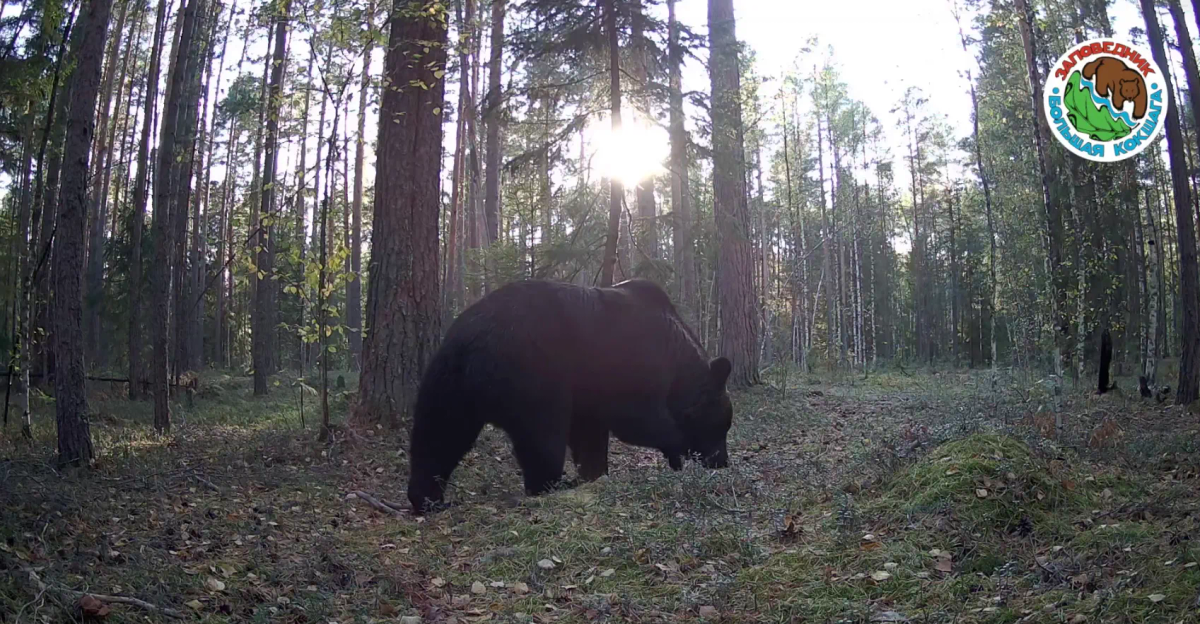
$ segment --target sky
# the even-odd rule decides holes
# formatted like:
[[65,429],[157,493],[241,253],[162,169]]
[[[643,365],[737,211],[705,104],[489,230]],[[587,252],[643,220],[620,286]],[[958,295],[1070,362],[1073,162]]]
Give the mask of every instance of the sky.
[[[765,106],[771,105],[779,87],[778,78],[795,65],[799,54],[810,37],[817,36],[821,47],[832,46],[832,58],[850,97],[864,102],[883,123],[894,157],[904,152],[904,139],[895,127],[891,108],[908,85],[919,85],[929,99],[931,111],[943,114],[958,138],[970,134],[971,104],[964,70],[976,71],[976,51],[963,52],[951,10],[951,0],[734,0],[738,37],[756,51],[756,71],[767,80],[759,90]],[[1143,24],[1136,0],[1115,0],[1110,10],[1117,36],[1126,36],[1131,26]],[[706,35],[707,0],[678,0],[678,18],[700,36]],[[708,74],[702,62],[708,53],[702,50],[684,69],[684,91],[709,91]],[[655,130],[650,138],[640,137],[631,153],[644,160],[647,154],[667,155],[665,131]],[[291,71],[303,71],[308,56],[307,33],[301,29],[290,36]],[[221,97],[235,76],[235,66],[242,53],[242,41],[237,36],[228,43]],[[258,72],[252,65],[267,45],[260,33],[250,44],[247,71]],[[297,153],[293,147],[283,149],[280,171],[293,172]],[[454,126],[446,124],[446,177],[449,178]],[[372,66],[376,75],[383,70],[381,50],[375,50]],[[450,103],[456,102],[457,78],[453,78],[446,95]],[[376,130],[373,115],[368,116],[367,137],[373,140]],[[373,184],[373,159],[368,156],[366,185]],[[598,147],[607,141],[598,131],[588,141]],[[903,159],[897,157],[897,180],[904,180]],[[964,25],[970,35],[974,15],[964,14]],[[313,162],[316,141],[309,140],[309,164]],[[215,181],[225,175],[219,164],[212,173]],[[1184,3],[1191,27],[1195,27],[1188,3]],[[665,20],[666,6],[653,8]],[[315,126],[317,105],[313,103],[311,124]],[[689,110],[691,116],[702,114],[700,110]],[[607,160],[621,162],[630,158],[611,158]],[[807,75],[812,65],[800,69]],[[237,0],[244,9],[248,0]]]
[[[766,98],[780,89],[775,79],[793,67],[802,48],[810,37],[817,36],[820,47],[832,46],[834,63],[852,98],[864,102],[887,129],[895,118],[890,111],[908,86],[918,85],[929,99],[931,111],[944,115],[958,139],[971,133],[971,103],[965,71],[969,70],[978,77],[976,48],[964,53],[953,14],[951,0],[844,0],[822,1],[782,0],[734,0],[737,36],[756,51],[757,71],[768,80],[759,93]],[[1130,26],[1143,25],[1137,3],[1133,0],[1116,0],[1109,9],[1116,36],[1127,36]],[[707,3],[703,0],[681,0],[677,9],[680,19],[701,33],[706,33]],[[685,88],[707,88],[705,69],[693,62],[685,79]],[[904,152],[905,142],[898,129],[888,130],[888,142],[897,157]],[[974,14],[963,11],[963,27],[971,38]],[[897,180],[907,179],[906,172],[898,172]],[[1196,29],[1189,12],[1189,26]],[[811,73],[811,65],[801,69]],[[896,162],[902,171],[904,162]]]

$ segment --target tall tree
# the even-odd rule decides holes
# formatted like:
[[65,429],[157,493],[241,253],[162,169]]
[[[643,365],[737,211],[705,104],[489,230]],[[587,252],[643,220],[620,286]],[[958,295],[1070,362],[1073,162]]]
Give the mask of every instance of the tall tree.
[[500,189],[502,150],[500,139],[501,94],[501,78],[503,67],[506,0],[492,0],[491,9],[491,20],[489,74],[483,118],[486,129],[486,176],[485,185],[484,216],[487,244],[495,243],[499,238]]
[[177,267],[178,220],[186,219],[178,200],[190,178],[183,177],[183,162],[190,157],[192,147],[188,141],[188,107],[185,95],[190,81],[188,68],[198,54],[197,22],[204,0],[189,0],[176,20],[178,33],[173,47],[157,157],[154,186],[154,210],[152,224],[154,239],[154,259],[151,272],[152,305],[153,309],[151,338],[153,352],[151,368],[147,376],[153,393],[154,405],[154,426],[160,433],[170,429],[169,386],[170,313],[172,301],[172,273]]
[[367,40],[363,52],[363,64],[357,114],[357,131],[355,147],[353,210],[350,237],[350,265],[351,275],[347,285],[347,318],[351,364],[354,371],[361,367],[362,342],[361,260],[362,234],[363,178],[365,158],[365,124],[371,80],[370,68],[375,38],[375,1],[371,0],[366,15]]
[[739,53],[732,0],[708,0],[708,13],[712,112],[714,211],[718,239],[717,284],[720,295],[720,352],[734,363],[728,383],[734,387],[745,387],[759,383],[756,300],[753,290],[753,257],[751,245],[744,156]]
[[[644,12],[642,0],[632,0],[628,3],[631,23],[632,74],[638,92],[637,103],[644,117],[654,119],[651,109],[650,86],[652,57],[647,38],[647,17]],[[659,246],[657,226],[657,211],[655,193],[655,183],[653,175],[648,175],[637,182],[635,192],[637,211],[637,227],[638,237],[635,263],[657,260],[659,256]]]
[[[1018,13],[1017,19],[1025,55],[1028,82],[1030,89],[1034,139],[1040,180],[1044,220],[1043,236],[1045,253],[1045,270],[1051,305],[1051,320],[1053,324],[1055,345],[1054,368],[1056,375],[1056,395],[1059,391],[1057,385],[1061,380],[1066,359],[1066,339],[1070,329],[1066,314],[1065,290],[1062,280],[1063,235],[1060,206],[1050,190],[1052,174],[1046,146],[1049,139],[1049,128],[1042,110],[1043,94],[1043,82],[1039,75],[1038,42],[1033,10],[1027,0],[1015,0]],[[1061,422],[1056,422],[1056,427],[1061,427]]]
[[58,460],[60,464],[87,465],[95,455],[91,440],[85,374],[82,308],[85,235],[87,216],[89,159],[94,130],[94,112],[100,84],[100,68],[110,15],[112,0],[89,0],[79,26],[82,30],[78,48],[72,56],[76,64],[76,75],[72,89],[67,123],[52,269],[55,295],[53,307],[55,371],[55,404],[58,435]]
[[365,423],[395,423],[408,421],[424,367],[433,354],[440,334],[438,268],[439,179],[440,175],[445,68],[447,57],[447,15],[443,4],[427,4],[422,0],[394,0],[389,43],[385,59],[386,88],[381,101],[371,258],[369,272],[363,361],[356,418]]
[[259,246],[256,265],[259,276],[258,288],[255,297],[252,343],[252,354],[254,369],[254,395],[265,395],[269,392],[268,377],[274,369],[276,342],[276,281],[274,273],[275,241],[275,199],[278,182],[276,176],[279,142],[279,120],[281,108],[283,73],[287,47],[287,32],[289,0],[281,0],[274,8],[274,48],[271,60],[270,81],[265,105],[266,113],[266,138],[262,181],[259,226]]
[[[1181,308],[1181,352],[1176,403],[1183,405],[1190,404],[1200,398],[1200,273],[1198,269],[1194,222],[1191,206],[1191,194],[1183,135],[1176,106],[1170,72],[1171,64],[1165,48],[1165,36],[1159,23],[1153,0],[1141,0],[1142,11],[1146,22],[1146,34],[1155,62],[1163,73],[1161,77],[1167,101],[1166,127],[1174,206],[1176,215]],[[1192,41],[1187,37],[1186,26],[1177,0],[1173,0],[1171,7],[1181,47],[1190,47]],[[1200,97],[1195,91],[1198,81],[1189,83],[1194,106]],[[1193,76],[1196,70],[1193,57],[1189,69]],[[1151,101],[1149,115],[1154,115],[1155,103]]]
[[134,184],[133,210],[130,219],[130,253],[128,339],[129,397],[135,400],[140,397],[143,376],[142,365],[142,330],[141,323],[143,280],[142,242],[148,193],[150,138],[154,123],[163,43],[166,26],[165,22],[166,0],[159,0],[156,12],[155,26],[144,95],[142,124],[137,157],[137,173]]
[[[990,361],[993,368],[998,366],[998,357],[995,327],[995,316],[998,305],[996,275],[997,247],[990,180],[984,163],[980,125],[980,109],[973,73],[968,69],[966,73],[972,104],[972,123],[973,153],[979,179],[984,197],[989,249],[988,261],[989,279],[989,311],[987,315],[987,340],[990,347]],[[953,12],[958,28],[960,40],[964,53],[969,53],[968,40],[962,27],[958,4],[953,4]]]
[[689,183],[687,146],[688,138],[684,123],[683,99],[681,77],[684,51],[680,41],[680,27],[675,14],[676,0],[668,0],[669,123],[671,191],[671,207],[673,219],[673,241],[674,267],[678,277],[678,300],[689,323],[696,326],[696,294],[695,240],[692,232],[693,224]]
[[[619,36],[617,13],[617,0],[604,0],[603,5],[604,32],[608,42],[611,132],[613,137],[619,137],[622,124],[622,101]],[[600,286],[609,286],[613,284],[617,258],[617,249],[620,232],[621,213],[624,200],[624,186],[619,176],[614,174],[609,176],[609,204],[608,225],[599,283]]]
[[[104,352],[101,348],[101,310],[103,298],[104,228],[106,221],[106,196],[103,183],[93,183],[91,187],[88,252],[87,256],[85,312],[86,352],[88,359],[94,362],[103,359]],[[112,168],[109,159],[112,149],[108,128],[111,116],[110,111],[114,90],[119,84],[116,78],[117,59],[120,55],[126,20],[129,10],[130,0],[122,0],[114,30],[110,38],[99,96],[97,129],[92,157],[93,168],[101,173],[97,181],[104,177],[104,172]]]

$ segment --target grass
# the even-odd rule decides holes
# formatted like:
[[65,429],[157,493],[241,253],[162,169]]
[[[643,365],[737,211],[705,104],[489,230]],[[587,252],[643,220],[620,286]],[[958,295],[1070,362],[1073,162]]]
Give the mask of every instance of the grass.
[[[489,428],[455,475],[451,509],[424,519],[385,516],[347,494],[359,489],[402,501],[407,465],[403,435],[369,430],[360,438],[318,445],[310,396],[301,423],[297,388],[282,380],[268,399],[254,399],[246,378],[209,373],[194,398],[175,405],[175,426],[168,437],[151,433],[149,405],[121,399],[121,388],[93,387],[94,435],[100,454],[95,470],[60,474],[52,468],[52,404],[39,402],[32,446],[15,440],[15,426],[0,441],[0,622],[60,621],[78,616],[76,601],[54,588],[133,596],[207,622],[382,622],[417,616],[426,621],[1022,622],[1190,622],[1196,619],[1200,553],[1191,540],[1197,521],[1200,429],[1192,412],[1121,395],[1067,394],[1063,431],[1049,440],[1039,432],[1050,397],[1036,378],[1018,372],[894,372],[869,377],[794,378],[788,388],[762,387],[737,395],[730,469],[709,472],[694,465],[674,474],[656,452],[614,443],[611,475],[585,486],[539,498],[525,498],[506,439]],[[108,622],[146,622],[146,611],[113,604]],[[345,415],[352,395],[334,393],[335,416]],[[31,569],[53,587],[44,593],[28,579]]]

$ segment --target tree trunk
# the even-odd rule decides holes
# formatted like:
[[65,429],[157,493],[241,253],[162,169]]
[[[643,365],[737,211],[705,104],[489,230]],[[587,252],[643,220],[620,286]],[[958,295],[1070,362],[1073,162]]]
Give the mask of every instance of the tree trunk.
[[1159,346],[1158,342],[1159,324],[1160,279],[1162,264],[1157,238],[1149,233],[1154,230],[1153,225],[1154,217],[1150,191],[1146,190],[1146,214],[1152,229],[1142,228],[1148,249],[1144,256],[1148,273],[1144,290],[1148,306],[1143,341],[1144,345],[1142,373],[1139,383],[1142,396],[1149,397],[1157,386],[1156,378]]
[[254,394],[261,397],[269,392],[268,377],[274,370],[274,360],[276,324],[276,282],[274,271],[275,242],[274,237],[276,176],[279,140],[279,120],[281,107],[283,71],[287,47],[288,4],[284,3],[276,7],[274,49],[271,64],[269,89],[266,103],[266,137],[263,170],[259,227],[260,246],[256,262],[259,278],[255,301],[252,335]]
[[151,133],[154,123],[163,42],[166,28],[165,20],[166,0],[159,0],[156,12],[155,27],[143,107],[143,119],[137,157],[137,176],[134,183],[134,203],[131,217],[130,246],[129,302],[128,336],[129,394],[131,401],[140,398],[143,374],[141,361],[142,351],[142,336],[141,317],[143,282],[142,243],[148,194],[149,152]]
[[492,22],[491,27],[488,89],[485,100],[484,120],[486,128],[486,170],[484,212],[484,219],[486,223],[486,245],[494,244],[499,238],[500,185],[502,154],[500,140],[501,85],[504,39],[504,23],[506,11],[506,0],[492,0],[491,13]]
[[[653,175],[649,175],[637,182],[635,192],[638,222],[635,232],[637,232],[637,264],[646,263],[646,270],[638,271],[639,275],[657,277],[657,268],[652,265],[652,261],[659,259],[659,244],[657,226],[657,211],[655,193],[655,181]],[[645,33],[646,18],[643,12],[642,0],[630,0],[631,20],[631,42],[633,49],[633,63],[632,74],[639,97],[635,98],[636,106],[647,119],[653,119],[650,109],[649,84],[649,70],[650,56],[646,46]]]
[[[611,134],[615,137],[619,136],[622,123],[622,97],[621,93],[619,32],[617,28],[616,0],[604,0],[604,27],[608,42],[609,63]],[[624,190],[623,184],[617,175],[612,175],[609,180],[609,209],[607,231],[599,285],[604,287],[613,285],[616,264]]]
[[[103,275],[105,207],[104,184],[93,183],[91,187],[88,252],[87,256],[85,322],[87,358],[94,363],[103,359],[101,349],[101,309],[103,297]],[[112,165],[108,162],[111,149],[108,129],[110,117],[110,106],[116,81],[116,65],[125,31],[124,26],[130,2],[125,0],[121,4],[116,25],[108,47],[98,105],[98,119],[95,138],[95,144],[91,161],[99,176]]]
[[99,89],[100,68],[111,9],[111,0],[89,0],[79,26],[82,30],[78,48],[71,55],[76,65],[66,129],[58,216],[52,269],[55,295],[53,305],[55,372],[55,403],[58,438],[58,461],[60,465],[88,465],[94,456],[86,390],[82,312],[84,253],[88,200],[87,190],[90,152],[94,129],[94,112]]
[[[1171,66],[1165,48],[1165,37],[1159,24],[1153,0],[1140,0],[1147,27],[1147,37],[1156,63],[1161,70],[1168,102],[1166,120],[1166,125],[1176,221],[1181,303],[1182,307],[1181,328],[1181,352],[1176,403],[1183,405],[1190,404],[1200,398],[1200,272],[1197,265],[1197,254],[1193,216],[1191,208],[1191,193],[1184,153],[1185,149],[1172,87]],[[1171,0],[1170,4],[1180,48],[1186,48],[1184,55],[1194,115],[1200,115],[1196,106],[1200,101],[1200,80],[1182,12],[1177,0]],[[1155,102],[1151,100],[1149,115],[1154,115]]]
[[[352,273],[347,288],[347,317],[351,366],[353,370],[361,370],[362,341],[361,255],[363,188],[363,175],[365,159],[365,128],[366,112],[371,81],[370,72],[374,38],[370,37],[363,51],[363,70],[361,79],[357,118],[357,130],[355,154],[353,210],[350,237],[350,269]],[[367,14],[367,32],[374,32],[375,4],[371,1]]]
[[[434,352],[440,334],[438,272],[439,181],[442,128],[440,112],[444,102],[447,31],[443,15],[428,15],[421,0],[394,0],[385,65],[386,88],[381,104],[374,219],[363,360],[356,417],[363,424],[408,422],[423,369]],[[422,53],[420,64],[410,62],[411,55]],[[429,88],[412,87],[419,82]]]
[[[335,105],[333,122],[328,142],[329,143],[325,165],[327,186],[324,196],[320,201],[319,224],[318,231],[320,237],[316,316],[318,324],[318,336],[317,343],[320,355],[321,399],[322,422],[318,439],[323,442],[329,440],[331,433],[328,395],[329,347],[327,343],[326,328],[327,318],[326,289],[328,249],[329,238],[328,234],[329,206],[332,200],[334,181],[334,169],[333,162],[336,152],[336,142],[340,109]],[[318,188],[317,193],[322,193]]]
[[[458,299],[459,289],[455,286],[462,283],[462,275],[458,273],[457,255],[464,253],[458,241],[461,237],[460,222],[464,221],[460,212],[463,195],[462,188],[464,153],[467,143],[465,135],[472,69],[471,46],[474,39],[475,0],[465,0],[465,13],[459,12],[459,33],[458,52],[460,67],[460,75],[456,116],[456,129],[451,178],[450,202],[443,282],[443,312],[449,320],[460,303]],[[364,83],[364,98],[366,87]]]
[[695,240],[692,232],[693,220],[690,199],[687,150],[688,138],[684,123],[683,99],[681,80],[681,68],[683,61],[683,49],[680,42],[680,27],[675,16],[676,0],[668,0],[668,46],[670,114],[669,118],[671,181],[671,207],[673,215],[673,241],[674,263],[679,286],[677,302],[682,310],[685,319],[695,328],[697,321],[696,313],[697,303],[697,282],[695,262]]
[[[264,52],[257,125],[253,128],[254,138],[254,150],[251,183],[247,191],[247,201],[250,205],[250,211],[248,243],[248,255],[251,266],[248,277],[250,304],[251,308],[256,307],[259,276],[257,264],[262,242],[260,235],[260,214],[261,202],[254,199],[256,195],[260,196],[262,189],[262,157],[268,101],[268,89],[271,66],[271,54],[274,31],[268,24],[267,31],[266,53]],[[321,125],[318,129],[319,137],[323,130],[325,103],[324,97],[322,103]],[[320,188],[319,177],[320,167],[318,167],[316,186]],[[320,152],[318,147],[317,159],[320,163]],[[314,216],[316,211],[316,203],[314,203]]]
[[154,187],[155,197],[152,223],[155,255],[151,273],[153,315],[152,322],[153,361],[148,376],[154,399],[154,426],[161,433],[170,429],[169,386],[170,309],[172,298],[172,271],[176,263],[177,221],[182,217],[172,205],[178,195],[175,187],[188,183],[180,174],[181,162],[192,149],[187,143],[187,124],[184,97],[189,59],[197,53],[194,47],[197,7],[204,0],[189,0],[179,15],[179,34],[173,49],[165,102]]
[[[822,270],[822,276],[828,274],[832,275],[833,268],[832,245],[832,228],[826,203],[825,178],[823,136],[821,132],[821,124],[820,115],[817,115],[818,177],[820,186],[822,227],[821,232],[821,244],[823,257]],[[833,352],[837,342],[835,299],[833,291],[833,280],[824,280],[824,292],[826,296],[826,316],[827,330],[826,363],[834,362]],[[915,250],[916,244],[914,239],[913,245]]]
[[714,209],[719,250],[717,277],[720,295],[721,353],[732,361],[733,367],[729,382],[732,387],[745,387],[759,383],[757,339],[758,330],[753,281],[753,266],[746,190],[739,57],[732,0],[708,0],[708,17],[710,54],[709,69],[712,93]]

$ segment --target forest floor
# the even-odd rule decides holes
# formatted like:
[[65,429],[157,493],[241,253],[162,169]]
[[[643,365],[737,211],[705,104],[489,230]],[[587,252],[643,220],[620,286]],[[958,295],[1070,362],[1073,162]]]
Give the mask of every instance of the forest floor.
[[[251,399],[249,379],[206,374],[193,401],[179,404],[170,436],[151,434],[149,405],[120,399],[123,387],[95,387],[93,434],[100,456],[94,470],[63,472],[53,469],[53,405],[40,401],[33,446],[20,443],[11,423],[0,443],[0,622],[59,622],[102,610],[108,622],[168,621],[167,614],[106,599],[94,602],[66,590],[132,597],[207,622],[550,622],[1196,622],[1200,617],[1200,419],[1191,411],[1133,397],[1128,389],[1100,396],[1082,388],[1066,395],[1062,431],[1055,435],[1046,384],[1020,371],[897,372],[833,379],[768,373],[768,384],[737,395],[730,469],[671,472],[658,453],[614,443],[610,476],[573,490],[526,499],[505,438],[489,428],[454,477],[453,508],[423,519],[380,513],[350,493],[360,490],[403,501],[407,466],[402,436],[380,431],[318,444],[310,396],[302,429],[296,388],[281,384],[269,399]],[[334,414],[343,415],[351,395],[337,391]]]

